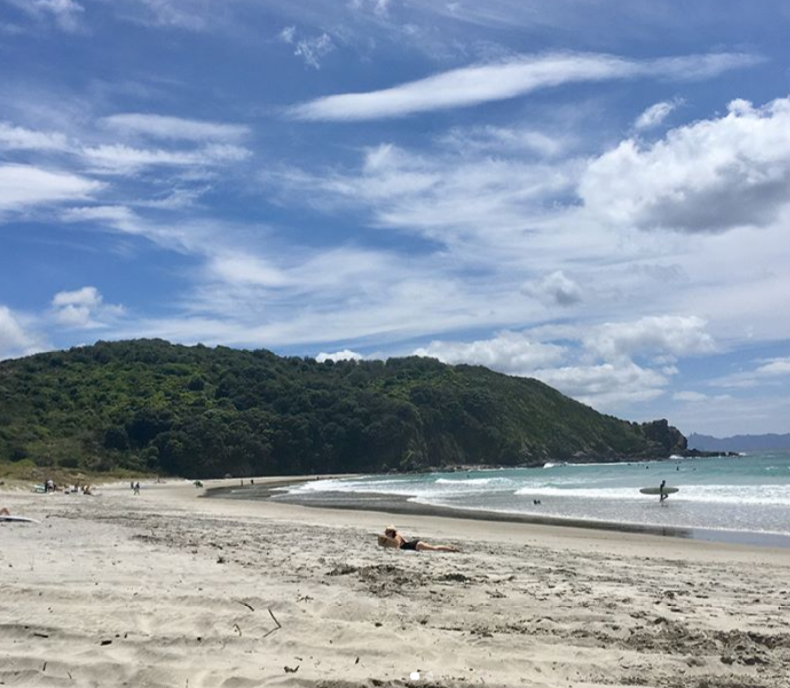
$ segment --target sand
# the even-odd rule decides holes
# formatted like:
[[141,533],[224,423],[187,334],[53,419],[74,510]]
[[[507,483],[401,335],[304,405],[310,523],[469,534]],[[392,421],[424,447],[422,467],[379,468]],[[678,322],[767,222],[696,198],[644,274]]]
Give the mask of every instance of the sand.
[[[0,523],[0,686],[131,686],[206,687],[289,686],[334,688],[408,686],[533,686],[587,688],[610,686],[725,688],[790,685],[790,551],[569,528],[308,508],[290,505],[197,498],[203,492],[186,482],[144,486],[138,497],[126,485],[104,487],[97,496],[0,492],[0,506],[41,521],[37,524]],[[404,552],[377,548],[375,533],[392,520],[408,535],[464,548],[461,554]]]

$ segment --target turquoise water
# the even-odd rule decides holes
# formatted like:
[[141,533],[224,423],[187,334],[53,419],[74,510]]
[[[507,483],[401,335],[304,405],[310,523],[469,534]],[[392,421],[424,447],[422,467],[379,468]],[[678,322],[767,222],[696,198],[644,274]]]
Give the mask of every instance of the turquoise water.
[[[547,464],[543,469],[506,469],[406,475],[372,475],[352,479],[320,480],[289,488],[290,496],[316,497],[332,493],[396,495],[420,504],[478,511],[656,527],[715,530],[790,536],[790,451],[775,451],[745,456],[608,464]],[[661,505],[657,497],[639,494],[640,487],[658,487],[662,480],[680,490]]]

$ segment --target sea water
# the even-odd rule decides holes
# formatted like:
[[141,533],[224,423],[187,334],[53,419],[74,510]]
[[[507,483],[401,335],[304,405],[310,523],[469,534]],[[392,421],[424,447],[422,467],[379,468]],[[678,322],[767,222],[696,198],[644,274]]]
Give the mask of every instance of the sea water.
[[[652,529],[664,528],[742,533],[746,542],[759,542],[761,534],[766,544],[790,544],[790,451],[769,451],[735,457],[698,458],[595,464],[548,463],[541,469],[496,469],[400,475],[370,475],[356,478],[319,480],[287,488],[287,501],[332,501],[332,496],[357,497],[364,502],[366,495],[392,495],[419,504],[457,509],[531,517],[641,526]],[[638,490],[643,487],[658,487],[664,479],[667,485],[680,488],[662,504],[657,496],[642,495]]]

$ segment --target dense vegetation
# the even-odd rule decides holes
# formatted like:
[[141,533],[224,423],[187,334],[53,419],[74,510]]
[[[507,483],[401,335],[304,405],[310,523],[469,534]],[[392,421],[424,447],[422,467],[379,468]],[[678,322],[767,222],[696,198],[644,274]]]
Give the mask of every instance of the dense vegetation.
[[0,363],[0,462],[34,461],[38,465],[105,471],[118,468],[195,477],[403,470],[454,465],[534,465],[550,459],[602,460],[665,456],[685,449],[685,437],[662,421],[641,425],[602,415],[535,380],[504,376],[481,367],[444,365],[436,360],[416,357],[380,361],[319,363],[310,358],[281,358],[270,352],[172,345],[162,340],[138,340],[89,346]]

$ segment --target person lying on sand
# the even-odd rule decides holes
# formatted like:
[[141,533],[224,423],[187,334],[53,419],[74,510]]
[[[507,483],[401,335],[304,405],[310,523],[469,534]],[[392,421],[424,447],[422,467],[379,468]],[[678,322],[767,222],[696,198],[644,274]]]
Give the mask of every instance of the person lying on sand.
[[461,551],[456,547],[448,545],[432,545],[418,539],[409,540],[396,530],[395,526],[388,526],[384,531],[384,536],[379,536],[379,544],[383,546],[397,548],[403,550],[430,551],[455,552]]

